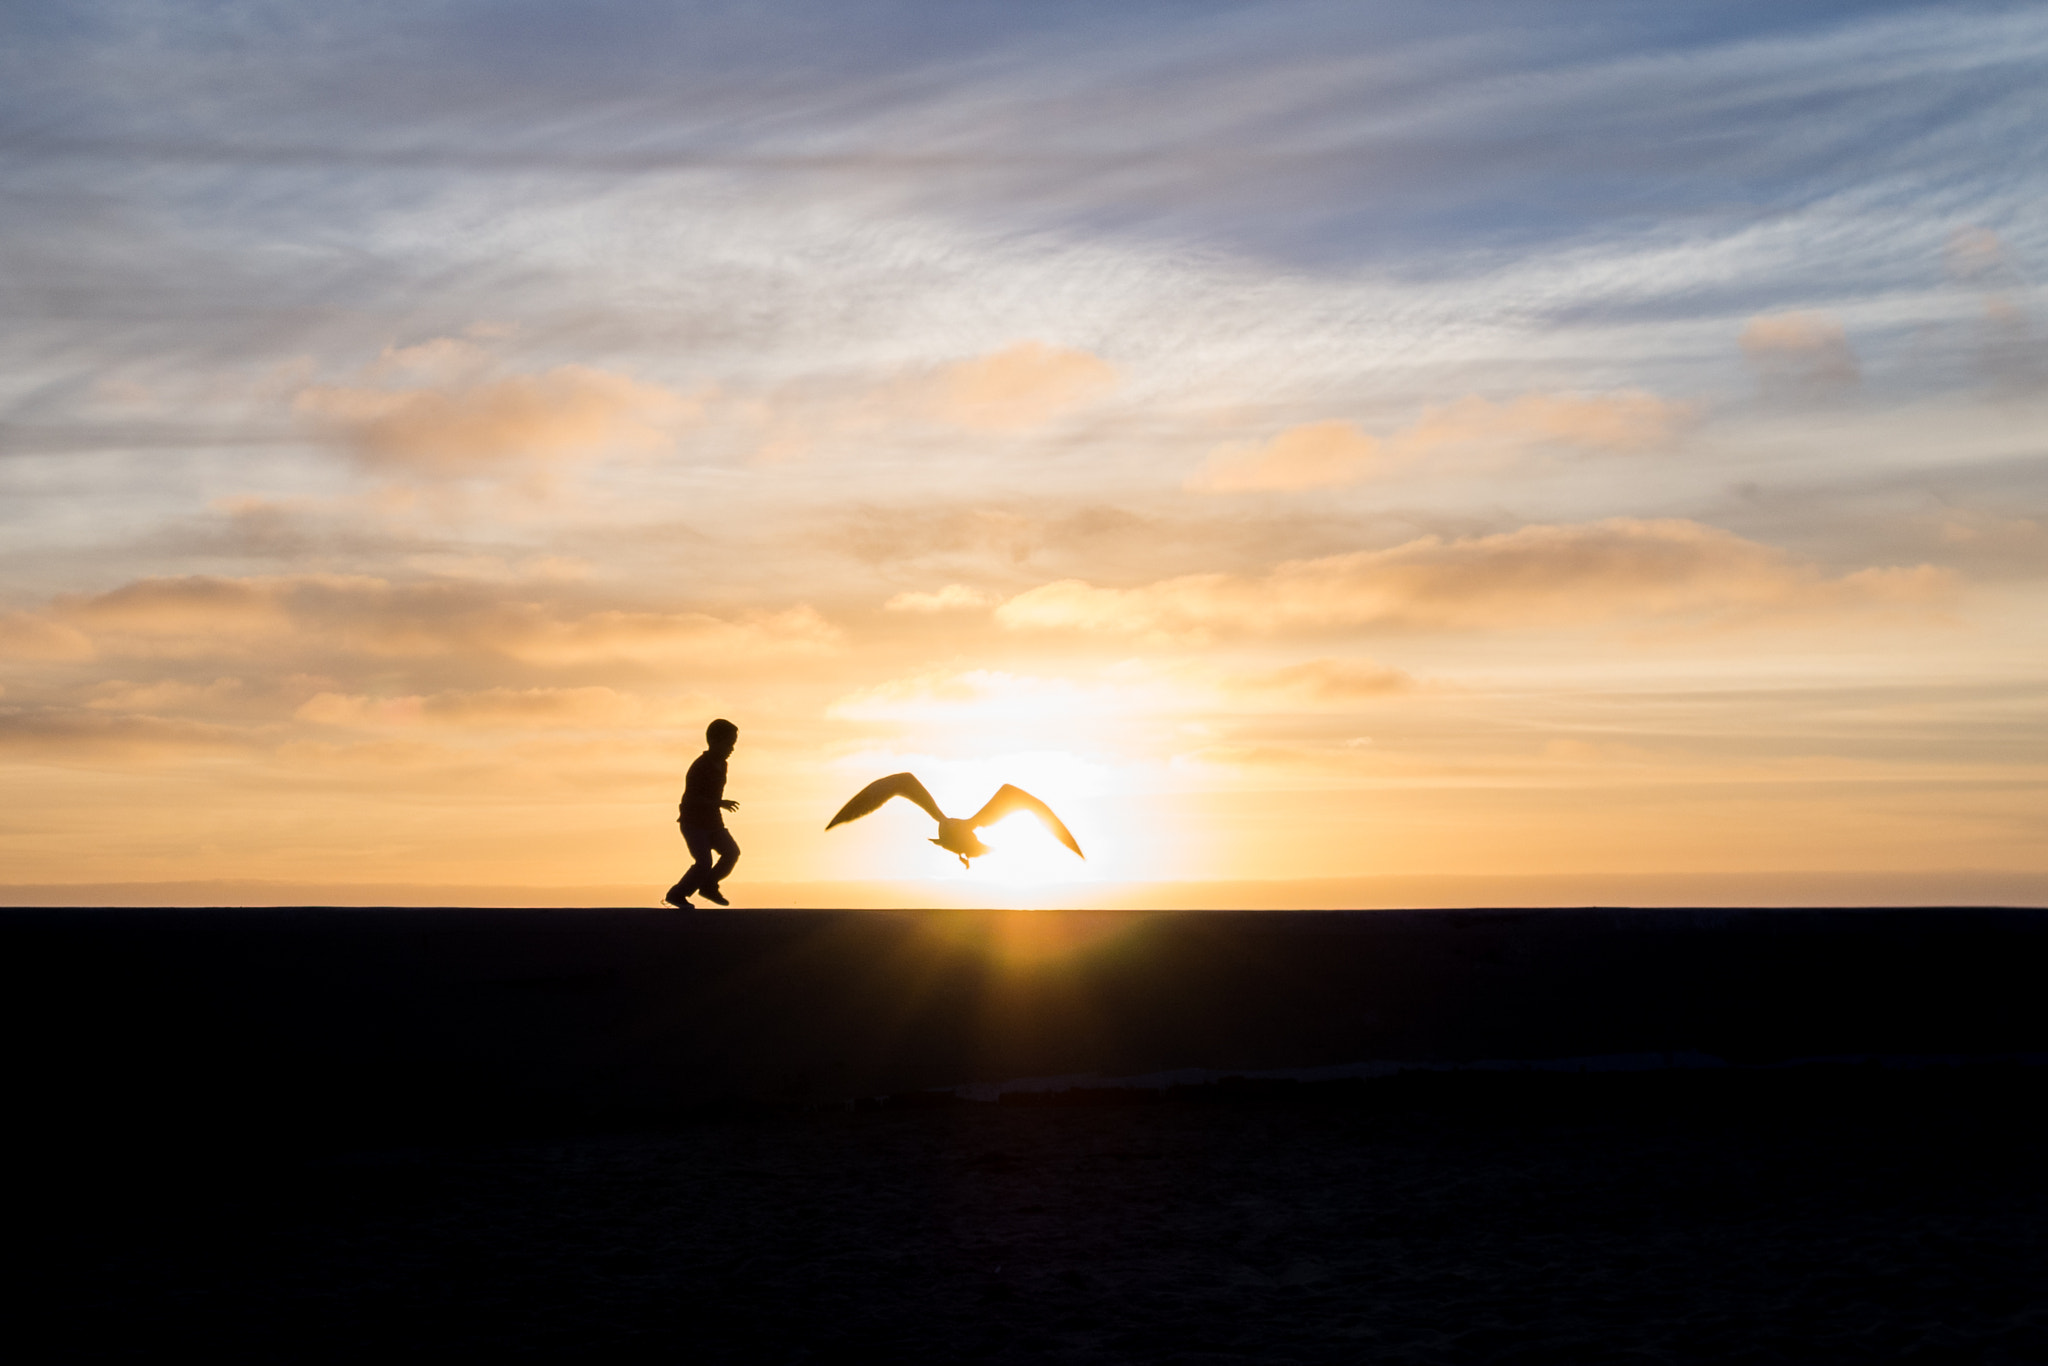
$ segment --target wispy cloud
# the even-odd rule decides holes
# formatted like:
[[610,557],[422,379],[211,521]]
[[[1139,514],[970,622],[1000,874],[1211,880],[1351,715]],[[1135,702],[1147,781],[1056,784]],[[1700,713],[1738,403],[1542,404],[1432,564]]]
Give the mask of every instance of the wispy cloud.
[[1039,425],[1064,411],[1110,391],[1118,382],[1117,370],[1101,358],[1077,349],[1053,347],[1040,342],[1023,342],[986,356],[944,366],[924,383],[911,386],[909,402],[939,420],[970,430],[1015,430]]
[[94,712],[62,708],[0,709],[0,755],[36,762],[82,763],[87,765],[168,764],[200,757],[250,753],[262,743],[246,729],[176,718]]
[[1367,662],[1322,658],[1288,666],[1270,672],[1236,677],[1231,684],[1240,691],[1291,696],[1319,703],[1350,703],[1409,692],[1420,686],[1417,679],[1405,671]]
[[1330,421],[1294,426],[1261,443],[1222,446],[1211,455],[1208,465],[1187,481],[1191,491],[1220,493],[1318,488],[1353,483],[1419,462],[1461,458],[1483,462],[1510,458],[1529,447],[1546,444],[1590,450],[1633,451],[1667,443],[1690,414],[1689,407],[1644,392],[1597,396],[1530,393],[1500,404],[1475,395],[1428,411],[1417,421],[1383,439],[1365,433],[1349,422]]
[[583,366],[562,366],[538,375],[505,377],[449,388],[383,388],[324,385],[309,387],[296,397],[295,410],[338,438],[371,471],[432,479],[500,475],[526,461],[549,463],[619,452],[653,453],[670,448],[676,428],[701,414],[702,405],[663,388]]
[[91,660],[95,652],[91,641],[84,633],[73,627],[39,614],[17,610],[0,613],[0,659],[23,660]]
[[949,584],[940,589],[928,592],[910,591],[895,595],[884,603],[884,609],[890,611],[928,614],[932,613],[970,609],[989,605],[992,599],[985,591],[959,584]]
[[46,617],[28,618],[36,630],[76,631],[108,656],[228,658],[275,650],[288,641],[303,649],[393,658],[469,655],[498,656],[538,666],[565,666],[596,661],[721,660],[739,664],[766,656],[829,654],[840,645],[841,633],[814,610],[801,606],[724,618],[702,612],[575,608],[520,596],[496,585],[450,582],[402,584],[365,576],[291,575],[232,578],[204,576],[141,580],[101,594],[60,600]]
[[379,728],[423,726],[519,731],[538,730],[604,730],[683,726],[694,729],[704,708],[703,698],[655,702],[607,687],[590,686],[575,688],[498,688],[419,695],[379,696],[322,692],[298,706],[296,718],[329,727]]
[[1861,368],[1839,319],[1800,311],[1756,316],[1741,329],[1740,344],[1767,390],[1797,393],[1830,393],[1853,387],[1861,381]]
[[1014,630],[1070,629],[1200,641],[1216,634],[1277,634],[1371,627],[1432,630],[1521,627],[1658,618],[1725,620],[1883,607],[1923,607],[1949,599],[1957,585],[1954,574],[1932,566],[1863,569],[1836,578],[1769,547],[1688,520],[1615,520],[1579,526],[1529,526],[1513,533],[1450,542],[1432,536],[1394,548],[1282,564],[1264,576],[1190,575],[1129,589],[1099,588],[1077,579],[1048,584],[1011,598],[995,610],[998,622]]

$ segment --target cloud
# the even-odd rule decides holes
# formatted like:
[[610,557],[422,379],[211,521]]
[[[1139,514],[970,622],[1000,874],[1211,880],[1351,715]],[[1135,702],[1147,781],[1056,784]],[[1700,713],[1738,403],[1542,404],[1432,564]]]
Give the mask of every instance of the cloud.
[[845,693],[829,704],[824,714],[835,720],[902,723],[922,734],[943,726],[967,727],[976,734],[1012,742],[1025,735],[1093,733],[1114,744],[1129,744],[1143,731],[1209,732],[1211,723],[1226,717],[1301,715],[1354,709],[1361,703],[1414,692],[1429,687],[1405,672],[1366,661],[1323,658],[1260,672],[1232,672],[1196,659],[1128,658],[1093,677],[1030,675],[990,669],[934,670],[892,679]]
[[1692,411],[1689,407],[1634,390],[1602,395],[1526,393],[1504,404],[1473,395],[1428,411],[1417,421],[1382,440],[1343,420],[1293,426],[1264,442],[1227,444],[1213,451],[1208,464],[1186,483],[1190,490],[1215,493],[1318,488],[1349,484],[1411,464],[1457,452],[1508,456],[1533,445],[1552,444],[1591,450],[1631,451],[1650,448],[1670,440]]
[[477,756],[430,743],[400,740],[384,740],[347,744],[302,740],[280,745],[275,752],[278,762],[292,768],[338,773],[364,772],[379,773],[385,770],[417,770],[448,765],[451,761],[474,765]]
[[823,446],[901,435],[922,428],[993,434],[1016,434],[1043,426],[1071,410],[1106,396],[1121,382],[1117,368],[1089,352],[1029,340],[987,354],[913,370],[898,377],[824,395],[799,385],[774,401],[738,405],[765,428],[755,458],[770,463],[807,454]]
[[2000,235],[1989,229],[1973,227],[1959,230],[1951,237],[1945,251],[1946,262],[1951,273],[1958,281],[1990,290],[2010,288],[2024,282]]
[[1283,694],[1318,703],[1341,703],[1414,691],[1420,684],[1407,672],[1371,663],[1330,659],[1317,659],[1262,674],[1241,676],[1231,681],[1234,691]]
[[2018,300],[2027,293],[2028,280],[1998,234],[1985,228],[1967,228],[1953,235],[1945,252],[1950,273],[1959,283],[1982,290],[1978,361],[1987,378],[2002,390],[2023,391],[2040,386],[2048,369],[2048,356],[2035,339],[2031,317]]
[[222,677],[207,685],[196,685],[174,680],[164,680],[149,684],[139,684],[123,680],[109,680],[93,686],[87,706],[93,710],[158,714],[217,704],[239,699],[244,691],[241,679]]
[[840,632],[808,605],[723,619],[706,613],[607,609],[578,612],[554,603],[504,595],[497,585],[469,583],[396,584],[374,577],[309,574],[242,578],[203,576],[141,580],[100,595],[60,599],[55,610],[70,625],[90,633],[92,646],[109,653],[177,657],[270,650],[286,639],[306,648],[390,657],[497,656],[537,665],[558,666],[611,660],[649,663],[684,659],[742,664],[755,658],[828,653],[840,644]]
[[33,613],[11,610],[0,613],[0,659],[44,661],[80,661],[92,659],[96,653],[90,639],[77,629]]
[[386,381],[398,376],[409,377],[416,381],[445,384],[472,383],[486,375],[496,364],[492,353],[469,337],[449,337],[443,336],[409,346],[386,346],[364,373],[366,378],[377,381]]
[[949,723],[993,727],[1008,735],[1021,727],[1078,725],[1083,719],[1117,711],[1132,689],[1122,685],[1085,684],[1066,679],[1014,674],[999,670],[933,671],[848,692],[828,705],[825,715],[839,720],[898,721],[924,726]]
[[926,614],[968,609],[987,605],[994,601],[993,595],[961,584],[950,584],[934,592],[904,592],[893,596],[884,603],[884,610]]
[[801,606],[774,613],[750,613],[732,621],[700,613],[602,611],[568,619],[552,617],[542,608],[524,604],[477,623],[475,638],[481,646],[529,663],[555,666],[612,659],[650,663],[689,660],[701,667],[715,668],[719,659],[737,663],[763,656],[816,655],[836,650],[841,634],[813,609]]
[[1395,438],[1396,444],[1412,455],[1425,455],[1443,448],[1468,443],[1495,442],[1505,444],[1548,442],[1598,450],[1635,451],[1668,441],[1691,412],[1689,406],[1664,400],[1646,392],[1632,390],[1593,396],[1530,392],[1502,405],[1474,396],[1434,409]]
[[[562,365],[540,374],[412,388],[312,386],[297,394],[293,409],[337,437],[360,463],[372,470],[440,480],[492,474],[520,462],[559,462],[615,452],[649,453],[668,449],[675,427],[702,414],[702,403],[667,389],[582,365]],[[423,366],[449,363],[437,353],[418,362]],[[405,365],[387,351],[384,366]]]
[[1186,482],[1189,490],[1215,493],[1316,488],[1352,483],[1362,479],[1383,457],[1384,443],[1348,422],[1328,421],[1293,427],[1262,443],[1232,444],[1217,448],[1206,467]]
[[497,688],[390,697],[321,692],[304,703],[294,712],[298,719],[325,726],[374,727],[422,725],[461,728],[519,730],[552,729],[604,729],[655,726],[695,725],[702,705],[654,703],[604,686],[569,688]]
[[859,506],[834,512],[833,523],[826,534],[847,554],[867,564],[881,564],[938,557],[990,558],[1021,565],[1047,545],[1118,537],[1135,529],[1138,518],[1106,509],[1087,509],[1061,517],[1054,509],[1010,502],[1001,506],[947,507],[925,499],[909,506]]
[[1532,525],[1510,533],[1449,541],[1432,535],[1389,549],[1286,562],[1260,578],[1215,573],[1183,576],[1129,589],[1101,588],[1073,579],[1047,584],[1012,598],[996,609],[996,621],[1013,630],[1077,630],[1199,642],[1217,633],[1274,633],[1368,627],[1451,629],[1595,623],[1624,618],[1721,619],[1942,601],[1956,589],[1954,573],[1934,567],[1866,569],[1835,579],[1781,551],[1693,521],[1615,519],[1582,525]]
[[1861,382],[1860,366],[1840,321],[1824,315],[1804,312],[1787,312],[1753,316],[1744,326],[1739,339],[1742,351],[1755,369],[1766,391],[1786,395],[1834,393],[1854,387]]
[[911,384],[911,403],[931,419],[970,430],[1015,431],[1038,426],[1072,408],[1108,394],[1120,382],[1117,368],[1091,353],[1028,340],[994,353],[941,367],[932,376]]
[[197,754],[247,750],[252,742],[249,733],[222,725],[140,715],[110,715],[104,712],[55,707],[0,710],[0,754],[32,761],[146,762],[187,758]]
[[333,576],[301,576],[294,578],[229,578],[197,575],[139,580],[96,596],[58,599],[60,612],[99,635],[114,633],[157,637],[202,636],[210,638],[274,633],[289,626],[286,596],[295,591],[317,588],[335,593],[375,591],[382,580]]

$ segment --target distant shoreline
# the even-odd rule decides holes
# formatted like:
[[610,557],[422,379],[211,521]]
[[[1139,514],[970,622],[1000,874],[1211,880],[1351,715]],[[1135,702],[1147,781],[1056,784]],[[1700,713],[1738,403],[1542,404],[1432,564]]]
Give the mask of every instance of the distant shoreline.
[[[1020,887],[969,877],[930,881],[752,881],[741,876],[728,888],[739,908],[875,909],[1013,906],[1100,910],[1351,909],[1629,906],[1643,908],[1715,906],[1736,908],[1958,905],[2048,907],[2048,871],[1959,870],[1912,872],[1801,871],[1760,873],[1556,874],[1517,876],[1432,875],[1237,881],[1081,883]],[[351,883],[254,879],[0,884],[0,907],[73,906],[369,906],[547,908],[657,907],[670,879],[659,875],[643,881],[562,885],[372,882]]]

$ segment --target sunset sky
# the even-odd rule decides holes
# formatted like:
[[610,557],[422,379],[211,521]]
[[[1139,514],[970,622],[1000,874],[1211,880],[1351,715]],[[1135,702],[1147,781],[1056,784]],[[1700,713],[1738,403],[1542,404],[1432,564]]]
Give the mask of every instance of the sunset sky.
[[[738,722],[735,902],[772,885],[907,880],[1016,891],[1169,881],[1807,872],[2048,875],[2048,9],[2035,5],[1461,3],[134,3],[9,6],[0,48],[0,883],[268,880],[347,901],[360,884],[665,887],[684,866],[673,806],[708,719]],[[998,852],[964,872],[905,802],[826,835],[824,822],[864,782],[907,767],[958,815],[1010,780],[1048,800],[1088,852],[1082,864],[1023,818],[990,833]]]

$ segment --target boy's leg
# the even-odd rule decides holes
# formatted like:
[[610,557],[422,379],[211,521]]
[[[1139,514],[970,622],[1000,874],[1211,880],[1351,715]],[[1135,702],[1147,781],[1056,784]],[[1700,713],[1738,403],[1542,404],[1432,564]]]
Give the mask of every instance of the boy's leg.
[[723,831],[707,830],[686,825],[682,827],[682,834],[693,860],[692,864],[674,889],[680,895],[687,896],[704,885],[712,870],[712,857],[715,849],[714,838]]
[[699,886],[708,884],[714,888],[728,876],[739,857],[741,851],[734,838],[728,830],[721,828],[715,834],[710,843],[710,849],[719,855],[718,861],[700,881]]
[[728,874],[738,858],[739,850],[735,841],[728,831],[720,829],[712,839],[711,847],[720,855],[718,863],[702,875],[696,884],[699,894],[716,905],[724,906],[730,904],[719,888],[720,881]]

